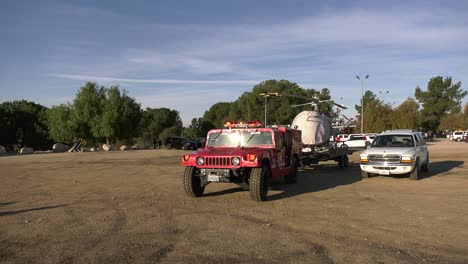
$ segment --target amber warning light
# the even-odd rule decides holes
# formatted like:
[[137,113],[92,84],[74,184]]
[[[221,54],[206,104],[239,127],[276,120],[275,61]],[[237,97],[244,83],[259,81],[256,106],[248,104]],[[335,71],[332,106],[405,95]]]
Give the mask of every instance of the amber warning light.
[[262,127],[262,123],[259,121],[238,122],[233,122],[227,121],[229,122],[225,122],[224,127],[229,128],[255,128]]

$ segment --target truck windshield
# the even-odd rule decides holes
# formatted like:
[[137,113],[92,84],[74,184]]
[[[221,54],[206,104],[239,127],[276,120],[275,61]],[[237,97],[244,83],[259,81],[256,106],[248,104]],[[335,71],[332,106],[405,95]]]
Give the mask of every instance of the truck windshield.
[[371,147],[413,147],[415,146],[413,138],[411,135],[378,135],[374,140],[371,145]]
[[239,138],[240,136],[238,131],[234,131],[228,130],[227,131],[223,131],[211,133],[208,136],[208,142],[207,146],[210,147],[237,147],[239,144]]
[[207,147],[236,147],[241,146],[245,147],[266,146],[273,146],[272,132],[268,131],[254,131],[224,130],[226,131],[214,132],[209,134]]
[[262,146],[271,146],[273,143],[272,137],[272,133],[269,131],[260,131],[262,132],[254,131],[242,131],[241,136],[241,146],[247,147]]

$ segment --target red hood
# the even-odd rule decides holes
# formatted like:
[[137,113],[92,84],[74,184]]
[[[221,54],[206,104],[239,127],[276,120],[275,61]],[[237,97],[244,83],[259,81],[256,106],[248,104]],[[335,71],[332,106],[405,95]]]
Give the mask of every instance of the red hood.
[[256,155],[268,152],[269,149],[255,147],[243,148],[237,147],[239,148],[209,148],[197,151],[196,154],[200,156],[243,156],[247,154],[252,154]]

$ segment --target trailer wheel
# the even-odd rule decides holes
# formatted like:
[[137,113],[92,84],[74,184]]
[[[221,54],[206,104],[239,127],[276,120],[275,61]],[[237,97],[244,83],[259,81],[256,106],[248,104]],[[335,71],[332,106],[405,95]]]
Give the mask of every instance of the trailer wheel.
[[342,155],[344,156],[341,156],[338,163],[339,165],[339,167],[348,167],[349,161],[349,160],[347,155]]
[[263,166],[259,168],[253,168],[251,172],[250,178],[249,180],[250,190],[249,190],[251,198],[255,201],[259,202],[264,201],[267,199],[268,191],[268,183],[269,171],[267,167]]
[[198,197],[202,196],[203,192],[204,192],[205,186],[202,186],[200,176],[198,175],[198,171],[199,170],[194,167],[186,167],[183,178],[183,183],[185,192],[187,196],[194,197]]

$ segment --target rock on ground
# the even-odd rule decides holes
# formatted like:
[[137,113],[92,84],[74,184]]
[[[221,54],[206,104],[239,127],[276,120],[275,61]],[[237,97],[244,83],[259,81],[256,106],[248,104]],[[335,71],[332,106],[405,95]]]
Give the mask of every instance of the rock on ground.
[[69,150],[71,148],[67,145],[59,143],[55,143],[52,148],[52,151],[55,152],[65,152]]
[[103,147],[103,150],[107,151],[111,150],[112,146],[113,145],[103,144],[102,149]]
[[22,149],[21,147],[20,154],[33,154],[34,152],[35,151],[31,148],[27,147],[23,147]]

